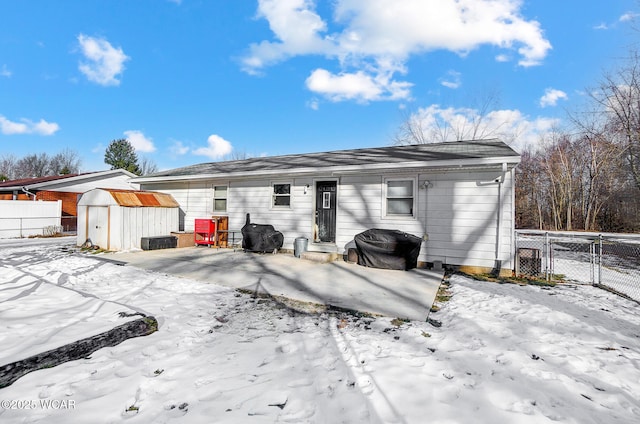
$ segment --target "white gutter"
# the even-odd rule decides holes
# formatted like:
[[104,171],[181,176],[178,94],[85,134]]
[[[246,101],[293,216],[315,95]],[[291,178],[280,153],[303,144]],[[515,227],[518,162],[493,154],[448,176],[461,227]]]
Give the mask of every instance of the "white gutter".
[[33,196],[33,201],[36,201],[36,194],[33,193],[27,190],[27,188],[23,186],[22,188],[21,186],[21,190],[28,195]]

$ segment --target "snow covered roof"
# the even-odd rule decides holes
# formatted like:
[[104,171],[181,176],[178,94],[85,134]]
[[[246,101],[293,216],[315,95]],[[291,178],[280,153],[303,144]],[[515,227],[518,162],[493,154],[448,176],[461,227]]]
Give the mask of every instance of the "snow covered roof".
[[237,176],[254,176],[274,174],[299,174],[319,172],[347,172],[351,171],[364,172],[374,170],[405,170],[409,168],[479,166],[508,164],[512,166],[520,162],[520,155],[505,143],[495,139],[398,146],[344,150],[325,152],[253,158],[244,160],[205,163],[164,171],[133,179],[135,183]]

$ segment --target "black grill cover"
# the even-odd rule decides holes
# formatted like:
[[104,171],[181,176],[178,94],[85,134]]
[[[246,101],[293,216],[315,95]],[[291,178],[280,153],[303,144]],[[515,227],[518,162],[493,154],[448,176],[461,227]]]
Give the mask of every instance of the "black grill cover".
[[248,213],[246,223],[241,229],[242,237],[242,249],[257,252],[271,252],[282,248],[284,237],[282,233],[278,231],[276,231],[272,225],[263,225],[250,223],[250,218]]
[[363,266],[386,269],[405,270],[414,269],[417,265],[417,260],[420,250],[422,240],[417,236],[396,230],[376,229],[369,229],[355,236],[354,240],[357,248],[358,258],[358,264]]

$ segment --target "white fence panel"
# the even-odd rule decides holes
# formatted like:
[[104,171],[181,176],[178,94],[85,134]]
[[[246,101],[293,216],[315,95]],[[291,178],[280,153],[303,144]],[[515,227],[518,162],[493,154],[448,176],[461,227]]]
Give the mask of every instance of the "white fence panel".
[[62,205],[61,200],[55,201],[38,201],[16,200],[0,200],[0,238],[7,238],[26,237],[38,235],[47,235],[54,229],[61,229]]

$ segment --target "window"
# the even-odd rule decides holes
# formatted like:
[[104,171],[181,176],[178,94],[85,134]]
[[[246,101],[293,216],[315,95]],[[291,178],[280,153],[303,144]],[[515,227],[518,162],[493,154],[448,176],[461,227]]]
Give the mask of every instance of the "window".
[[228,186],[214,186],[214,191],[213,208],[214,214],[223,212],[227,212],[227,200]]
[[386,216],[414,216],[414,179],[409,179],[407,180],[388,180],[386,183]]
[[280,208],[289,208],[291,203],[291,184],[285,183],[277,183],[273,185],[273,189],[272,206]]
[[322,208],[325,209],[330,209],[331,207],[331,192],[323,192],[323,204]]

